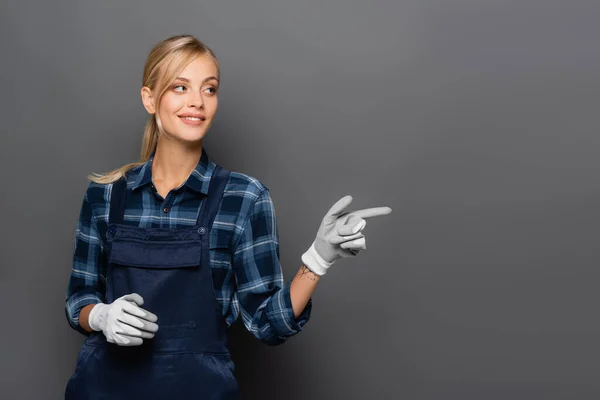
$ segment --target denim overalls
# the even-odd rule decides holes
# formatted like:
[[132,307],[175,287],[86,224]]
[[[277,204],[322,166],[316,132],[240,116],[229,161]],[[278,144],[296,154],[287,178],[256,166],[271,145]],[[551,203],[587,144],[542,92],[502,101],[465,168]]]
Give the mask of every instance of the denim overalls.
[[153,339],[146,339],[141,346],[120,346],[107,342],[102,332],[93,332],[85,341],[80,351],[75,372],[67,384],[65,398],[76,400],[197,399],[238,399],[238,388],[234,373],[234,366],[227,347],[227,324],[214,294],[209,254],[209,234],[223,195],[224,188],[230,172],[217,164],[210,183],[208,194],[203,202],[196,226],[176,229],[164,228],[141,228],[123,224],[123,219],[128,193],[125,177],[115,183],[112,190],[107,238],[108,263],[107,267],[106,304],[126,294],[138,292],[144,299],[143,308],[157,315],[159,328]]

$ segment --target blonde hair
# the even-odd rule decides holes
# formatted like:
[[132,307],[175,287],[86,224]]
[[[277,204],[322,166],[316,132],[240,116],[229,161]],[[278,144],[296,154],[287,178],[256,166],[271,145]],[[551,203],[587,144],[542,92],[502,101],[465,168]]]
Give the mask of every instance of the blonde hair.
[[208,54],[214,59],[219,77],[220,73],[218,60],[211,49],[192,35],[185,34],[170,37],[160,42],[150,51],[144,67],[142,86],[146,86],[150,88],[155,98],[155,112],[148,120],[145,126],[139,162],[130,163],[109,172],[101,174],[93,173],[87,177],[94,182],[101,184],[106,184],[114,182],[126,175],[129,170],[145,163],[155,151],[160,133],[164,134],[158,113],[160,101],[169,86],[186,66],[197,57]]

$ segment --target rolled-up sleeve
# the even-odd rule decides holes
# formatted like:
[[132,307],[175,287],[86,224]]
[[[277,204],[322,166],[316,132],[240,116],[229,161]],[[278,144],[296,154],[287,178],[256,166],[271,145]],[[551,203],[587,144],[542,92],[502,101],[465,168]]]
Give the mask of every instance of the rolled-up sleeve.
[[237,289],[234,295],[234,302],[238,302],[243,322],[249,332],[268,345],[277,345],[283,343],[290,337],[300,332],[309,319],[312,307],[312,298],[308,303],[299,317],[295,319],[290,296],[291,281],[285,284],[279,258],[279,249],[278,232],[274,206],[269,191],[265,188],[260,193],[249,213],[243,226],[243,230],[234,249],[233,262],[233,268],[236,279]]
[[79,326],[79,315],[82,308],[87,305],[99,303],[103,301],[105,294],[105,285],[102,273],[104,251],[94,215],[88,197],[89,187],[84,198],[76,228],[72,269],[66,293],[65,314],[70,326],[77,331],[87,336],[90,334]]

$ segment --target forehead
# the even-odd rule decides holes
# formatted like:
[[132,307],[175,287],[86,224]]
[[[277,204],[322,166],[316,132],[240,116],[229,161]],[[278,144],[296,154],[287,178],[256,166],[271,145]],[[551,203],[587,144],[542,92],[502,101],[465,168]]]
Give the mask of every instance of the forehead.
[[206,78],[212,76],[218,76],[218,70],[216,64],[214,60],[209,54],[205,54],[197,57],[188,64],[181,72],[178,76],[186,78],[191,81],[201,81]]

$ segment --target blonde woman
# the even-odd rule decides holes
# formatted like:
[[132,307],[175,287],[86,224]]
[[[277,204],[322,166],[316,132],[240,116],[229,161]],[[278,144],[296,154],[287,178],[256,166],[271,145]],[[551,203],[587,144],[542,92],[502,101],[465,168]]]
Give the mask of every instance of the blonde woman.
[[228,170],[212,161],[202,143],[217,111],[220,80],[219,64],[212,50],[191,35],[178,35],[164,40],[152,49],[145,64],[141,94],[143,104],[150,115],[144,134],[140,161],[102,175],[94,174],[84,197],[76,232],[73,267],[67,290],[65,311],[70,326],[87,336],[80,350],[75,371],[66,386],[66,399],[235,399],[239,396],[234,370],[227,346],[227,329],[241,315],[246,329],[268,345],[280,344],[301,331],[311,314],[311,296],[320,278],[338,258],[355,256],[365,245],[363,230],[367,218],[391,213],[389,206],[344,213],[353,198],[346,196],[333,205],[326,215],[310,248],[301,256],[302,264],[293,281],[284,284],[279,258],[278,237],[274,206],[267,187],[254,177]]

